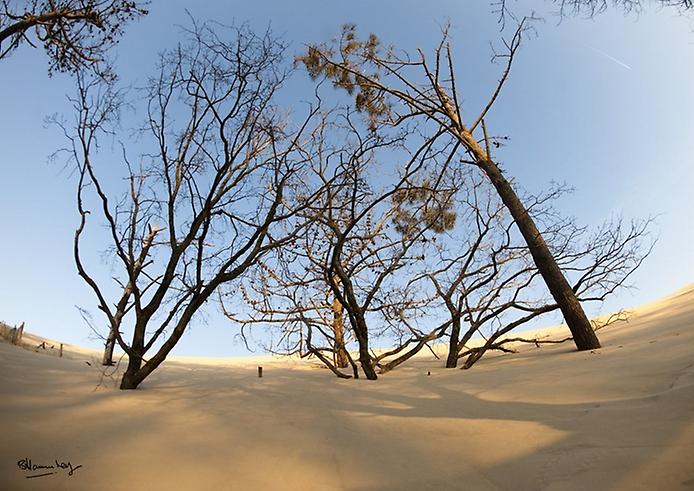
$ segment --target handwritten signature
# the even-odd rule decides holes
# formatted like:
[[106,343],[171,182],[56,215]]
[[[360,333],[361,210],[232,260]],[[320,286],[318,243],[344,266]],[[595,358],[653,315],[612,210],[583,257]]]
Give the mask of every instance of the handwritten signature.
[[57,459],[49,464],[35,464],[30,458],[26,457],[17,462],[18,468],[23,471],[27,471],[31,472],[40,471],[40,474],[28,475],[25,477],[28,479],[48,476],[51,475],[56,474],[60,471],[67,471],[67,476],[73,476],[75,471],[83,467],[82,465],[77,465],[75,466],[70,462],[61,461]]

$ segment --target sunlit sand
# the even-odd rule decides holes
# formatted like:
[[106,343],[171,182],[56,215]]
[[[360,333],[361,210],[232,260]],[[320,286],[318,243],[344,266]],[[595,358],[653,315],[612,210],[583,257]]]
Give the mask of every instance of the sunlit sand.
[[[339,380],[313,362],[267,356],[219,359],[173,357],[134,391],[117,391],[115,378],[102,377],[97,352],[66,345],[61,359],[54,348],[37,352],[0,343],[0,489],[120,490],[125,489],[352,490],[620,489],[667,490],[694,488],[694,285],[658,302],[634,310],[629,321],[617,323],[600,331],[603,348],[592,352],[576,352],[571,344],[521,347],[518,354],[489,356],[467,371],[445,369],[428,354],[376,380]],[[37,345],[43,340],[25,333],[24,344]],[[547,334],[565,337],[564,330],[553,328]],[[259,364],[264,368],[263,379],[256,376]]]

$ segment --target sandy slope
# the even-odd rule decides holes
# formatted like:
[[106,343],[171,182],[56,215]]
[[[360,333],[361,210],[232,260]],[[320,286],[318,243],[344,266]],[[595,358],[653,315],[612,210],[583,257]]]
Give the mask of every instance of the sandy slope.
[[[216,360],[180,360],[168,363],[137,391],[119,392],[108,379],[98,389],[99,369],[90,362],[90,352],[68,347],[64,358],[0,344],[0,489],[110,489],[367,490],[604,489],[647,490],[694,489],[694,289],[694,285],[667,299],[638,310],[629,322],[602,330],[604,348],[593,353],[575,352],[569,344],[524,350],[521,354],[485,359],[469,371],[440,369],[432,360],[421,359],[374,382],[337,380],[324,370],[302,362],[256,358]],[[25,478],[51,470],[22,471],[16,463],[25,457],[34,464],[55,465],[55,459],[80,467],[69,477],[66,469],[45,477]],[[258,379],[254,368],[262,363],[266,377]]]

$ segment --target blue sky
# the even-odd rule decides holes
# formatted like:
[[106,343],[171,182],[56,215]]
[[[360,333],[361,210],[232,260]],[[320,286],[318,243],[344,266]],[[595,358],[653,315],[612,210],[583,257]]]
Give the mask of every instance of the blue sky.
[[[633,277],[634,290],[624,291],[602,307],[606,311],[652,301],[694,281],[694,194],[691,190],[694,179],[694,24],[668,9],[652,9],[637,17],[610,11],[592,20],[576,18],[558,22],[548,2],[536,0],[513,2],[516,13],[525,14],[534,10],[546,20],[536,24],[537,34],[527,39],[520,51],[508,85],[488,121],[493,132],[511,137],[509,143],[498,156],[509,174],[528,190],[540,190],[553,180],[573,185],[575,192],[561,201],[561,210],[588,225],[595,225],[617,213],[629,218],[658,215],[659,241],[652,255]],[[66,76],[47,77],[44,52],[25,48],[0,63],[0,159],[2,171],[0,199],[0,319],[14,325],[25,320],[30,331],[62,341],[97,347],[101,344],[90,333],[74,306],[88,308],[102,326],[91,292],[77,276],[70,249],[77,220],[75,205],[75,178],[61,162],[48,162],[48,156],[66,143],[57,129],[44,124],[45,117],[58,112],[71,117],[65,94],[73,92],[73,81]],[[227,24],[244,22],[261,31],[270,26],[291,43],[290,53],[300,52],[304,43],[328,40],[337,35],[342,24],[354,21],[362,33],[375,32],[383,41],[407,49],[432,47],[439,40],[441,24],[451,22],[459,87],[466,107],[473,111],[489,93],[501,67],[490,63],[490,44],[501,37],[494,13],[486,1],[368,1],[334,2],[305,1],[210,2],[152,1],[148,17],[130,26],[116,52],[121,80],[138,85],[152,72],[158,53],[180,40],[180,25],[188,25],[186,9],[198,20],[213,19]],[[195,325],[174,352],[178,354],[221,356],[245,352],[235,337],[237,329],[211,315],[209,325]],[[309,99],[311,88],[305,75],[298,75],[289,86],[291,100]],[[93,250],[90,264],[108,274],[108,267]]]

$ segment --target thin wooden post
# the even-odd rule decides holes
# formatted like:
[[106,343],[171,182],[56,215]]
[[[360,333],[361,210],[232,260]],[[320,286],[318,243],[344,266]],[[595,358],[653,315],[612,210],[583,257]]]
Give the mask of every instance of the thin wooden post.
[[258,368],[258,377],[261,378],[263,377],[263,368],[264,367],[260,366]]
[[63,343],[60,343],[59,356],[60,357],[64,356],[63,355]]

